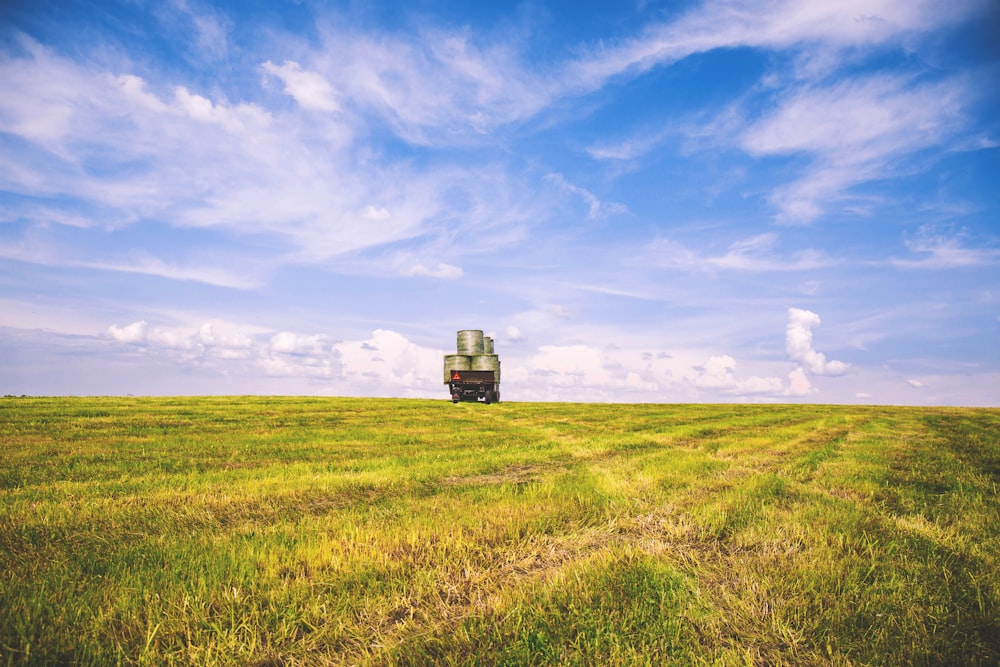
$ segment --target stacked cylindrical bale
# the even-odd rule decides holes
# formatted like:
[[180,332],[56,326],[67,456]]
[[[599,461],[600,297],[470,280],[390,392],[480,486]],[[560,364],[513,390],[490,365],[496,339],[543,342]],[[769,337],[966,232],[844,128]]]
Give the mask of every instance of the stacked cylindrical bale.
[[457,354],[471,356],[484,354],[484,338],[483,331],[479,330],[462,330],[457,332]]
[[444,356],[444,383],[450,383],[454,371],[470,370],[485,371],[494,371],[496,383],[500,383],[500,366],[499,357],[494,352],[494,344],[492,338],[484,336],[482,330],[459,330],[457,334],[457,354]]
[[463,371],[472,369],[471,363],[472,357],[468,355],[445,355],[444,360],[444,383],[447,384],[451,381],[453,371]]
[[495,382],[500,383],[500,363],[498,355],[494,354],[473,355],[471,365],[471,370],[488,371],[494,371]]

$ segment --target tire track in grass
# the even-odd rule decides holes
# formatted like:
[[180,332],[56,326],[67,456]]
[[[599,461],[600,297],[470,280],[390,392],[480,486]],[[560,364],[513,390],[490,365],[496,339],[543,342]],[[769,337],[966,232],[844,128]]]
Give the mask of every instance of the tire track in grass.
[[[711,569],[716,562],[720,571],[726,569],[723,564],[733,555],[727,551],[727,539],[717,534],[708,539],[701,524],[687,519],[691,516],[683,507],[673,507],[669,513],[671,520],[666,526],[661,522],[657,531],[650,530],[655,515],[647,515],[637,522],[624,516],[583,533],[579,531],[562,542],[548,542],[548,550],[536,550],[533,562],[525,568],[523,561],[498,572],[497,576],[507,584],[501,588],[508,592],[545,586],[589,559],[597,558],[612,548],[650,555],[658,559],[666,559],[686,569],[695,563],[698,570]],[[484,613],[480,605],[459,604],[437,616],[444,627],[432,627],[409,637],[403,632],[402,644],[432,635],[439,638],[454,632],[459,624]],[[589,465],[610,463],[614,457],[603,452],[583,460]],[[511,481],[503,478],[485,477],[478,480],[493,483]],[[530,472],[518,467],[514,472],[518,480]],[[764,495],[774,495],[775,490],[769,487],[760,492]],[[691,499],[688,505],[695,506],[699,500]],[[650,532],[659,534],[651,538]],[[775,481],[772,475],[768,483]],[[747,470],[745,476],[752,474]]]

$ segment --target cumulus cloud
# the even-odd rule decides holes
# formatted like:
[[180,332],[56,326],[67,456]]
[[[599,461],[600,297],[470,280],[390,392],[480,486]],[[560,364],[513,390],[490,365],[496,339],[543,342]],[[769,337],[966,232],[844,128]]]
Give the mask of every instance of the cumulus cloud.
[[428,390],[441,384],[442,374],[442,351],[423,347],[410,341],[403,335],[390,330],[376,329],[369,339],[361,341],[347,341],[334,345],[334,349],[342,363],[344,379],[366,386],[377,386],[390,395],[396,395],[417,389]]
[[843,375],[848,369],[848,364],[834,360],[827,361],[824,354],[816,351],[813,347],[812,329],[820,325],[821,321],[818,315],[811,311],[794,308],[788,308],[788,322],[786,330],[786,350],[789,358],[801,364],[806,371],[815,375]]
[[269,347],[271,352],[280,354],[309,355],[322,354],[329,346],[326,337],[321,335],[305,335],[284,331],[278,333],[271,337]]
[[739,373],[735,358],[725,354],[711,355],[700,363],[694,363],[692,353],[673,355],[662,351],[658,353],[614,346],[601,348],[584,344],[543,345],[524,357],[508,358],[504,376],[509,388],[508,395],[516,394],[528,399],[623,401],[628,400],[731,400],[738,397],[750,400],[774,400],[790,394],[781,378],[775,376]]
[[736,374],[736,361],[730,355],[717,355],[709,358],[703,366],[696,367],[697,374],[689,380],[697,387],[717,390],[727,394],[753,395],[762,394],[778,395],[783,392],[784,386],[780,378],[752,376],[745,378],[739,378]]
[[789,385],[785,395],[792,396],[806,396],[817,391],[811,384],[804,370],[800,366],[788,374]]
[[185,352],[184,359],[192,359],[188,352],[196,352],[227,359],[237,359],[246,358],[254,344],[253,338],[237,324],[207,322],[198,327],[184,327],[150,326],[144,319],[124,326],[111,325],[106,332],[111,339],[117,342],[143,347],[152,352],[172,351]]
[[139,321],[120,327],[112,325],[108,328],[107,332],[111,338],[119,342],[134,344],[141,344],[146,342],[146,334],[148,326],[147,321]]
[[323,383],[329,390],[349,395],[359,393],[378,395],[433,395],[441,383],[442,351],[419,346],[393,330],[376,329],[369,338],[361,340],[333,341],[329,335],[288,331],[266,332],[253,327],[209,322],[198,327],[166,326],[153,327],[143,320],[125,326],[111,325],[106,334],[116,342],[138,347],[151,355],[167,359],[182,367],[194,367],[221,375],[254,377],[258,375]]
[[[601,347],[582,343],[543,345],[533,349],[520,344],[503,348],[503,339],[511,343],[525,340],[522,332],[512,325],[506,328],[499,350],[504,364],[504,381],[507,397],[528,400],[662,401],[667,400],[777,400],[809,396],[819,391],[810,384],[808,374],[840,372],[842,363],[827,361],[811,348],[810,331],[819,321],[809,310],[792,313],[799,366],[784,378],[779,363],[751,364],[746,372],[732,355],[643,349],[629,345]],[[422,346],[393,330],[377,329],[367,338],[335,341],[327,334],[290,331],[266,331],[224,322],[210,322],[194,327],[150,326],[146,321],[138,321],[124,326],[112,325],[106,333],[114,341],[178,365],[229,377],[254,376],[312,383],[328,392],[348,395],[423,396],[433,397],[440,394],[442,350]]]
[[[241,103],[234,105],[224,100],[213,101],[182,86],[176,86],[173,90],[173,99],[164,101],[148,90],[147,82],[138,76],[127,73],[113,77],[109,75],[99,78],[95,83],[108,83],[112,85],[99,85],[97,90],[110,94],[117,87],[124,101],[144,111],[191,119],[202,123],[218,125],[231,132],[238,133],[263,129],[271,122],[271,116],[266,110],[254,105]],[[64,92],[63,98],[72,98],[77,91],[71,89]],[[70,67],[56,59],[50,66],[55,67]],[[94,77],[92,72],[80,71],[83,76]]]

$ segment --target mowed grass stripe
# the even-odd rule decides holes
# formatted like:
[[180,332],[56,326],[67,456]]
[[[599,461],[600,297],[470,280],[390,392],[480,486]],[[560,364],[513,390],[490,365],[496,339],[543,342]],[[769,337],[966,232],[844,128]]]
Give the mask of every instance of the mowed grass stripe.
[[414,400],[215,397],[160,398],[0,399],[0,653],[7,664],[690,664],[995,664],[1000,660],[998,499],[1000,410],[803,406],[523,404],[474,405]]

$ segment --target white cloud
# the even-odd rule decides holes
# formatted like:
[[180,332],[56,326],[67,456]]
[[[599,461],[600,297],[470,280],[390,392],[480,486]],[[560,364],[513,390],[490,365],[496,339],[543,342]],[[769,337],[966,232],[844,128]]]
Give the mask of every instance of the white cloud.
[[[0,100],[0,128],[40,148],[0,160],[0,185],[34,197],[73,197],[101,211],[100,221],[114,219],[117,226],[152,217],[174,227],[219,228],[245,234],[270,235],[282,246],[274,261],[328,263],[328,259],[412,239],[449,244],[452,257],[524,238],[526,226],[555,210],[556,202],[536,192],[513,191],[505,170],[389,164],[376,154],[353,152],[377,115],[401,137],[415,143],[451,143],[539,113],[558,99],[596,90],[614,76],[629,74],[700,51],[743,44],[774,47],[820,40],[840,46],[881,42],[970,13],[974,6],[957,2],[938,12],[925,2],[835,6],[820,2],[764,4],[715,1],[647,30],[634,40],[610,44],[547,69],[530,66],[511,41],[462,30],[359,34],[325,23],[317,48],[300,47],[295,60],[263,62],[265,78],[278,80],[303,109],[345,112],[319,115],[266,109],[258,104],[228,101],[218,90],[144,79],[125,66],[117,72],[74,63],[23,37],[25,55],[0,62],[0,76],[20,93]],[[823,159],[834,149],[835,130],[845,132],[850,147],[880,145],[879,137],[937,136],[948,130],[942,119],[953,111],[956,86],[903,86],[878,95],[875,81],[832,91],[808,87],[740,135],[746,149],[758,155],[807,150]],[[882,168],[876,158],[841,169],[818,158],[816,170],[774,195],[776,204],[792,218],[807,219],[821,211],[825,201]],[[131,267],[140,272],[229,286],[254,286],[258,279],[221,266],[213,270],[147,261],[132,265],[115,257],[87,258],[93,267]],[[812,250],[771,261],[757,250],[734,248],[721,256],[689,258],[719,268],[749,270],[801,269],[830,263]],[[623,204],[606,201],[560,176],[563,190],[581,198],[591,220],[625,212]],[[829,101],[844,107],[849,120],[883,121],[844,125],[831,118],[812,129],[793,122],[794,112],[819,110]],[[193,12],[184,7],[200,40],[226,39],[229,27],[219,15]],[[455,278],[457,261],[419,263],[418,274]],[[79,167],[115,156],[100,175]],[[933,93],[949,104],[919,104]],[[455,232],[454,219],[473,221]],[[879,15],[880,21],[858,20],[860,15]],[[81,218],[80,227],[103,223]]]
[[615,215],[619,215],[627,212],[627,206],[617,202],[605,202],[588,190],[568,182],[563,175],[556,173],[546,175],[546,180],[555,184],[562,190],[577,196],[586,204],[588,211],[586,220],[599,220]]
[[364,219],[370,221],[381,221],[390,219],[392,216],[390,211],[385,208],[369,205],[364,208],[361,217]]
[[113,84],[119,86],[126,100],[143,109],[158,113],[165,113],[169,111],[169,106],[147,90],[147,85],[144,79],[136,75],[130,74],[122,74],[112,79]]
[[710,357],[705,364],[699,370],[699,374],[695,379],[695,383],[700,386],[711,388],[720,388],[732,386],[736,380],[733,375],[736,365],[735,360],[728,355]]
[[[36,204],[48,197],[73,201],[79,213],[71,222],[78,228],[117,229],[151,220],[179,229],[206,228],[232,234],[258,248],[257,238],[265,238],[272,249],[268,266],[252,263],[257,271],[248,273],[246,264],[200,266],[191,260],[168,262],[146,253],[115,257],[112,243],[91,244],[85,257],[79,244],[48,247],[18,260],[134,272],[237,288],[257,286],[265,273],[285,263],[329,264],[329,259],[414,239],[451,259],[446,263],[423,261],[418,273],[440,277],[458,276],[457,257],[498,248],[524,237],[526,225],[545,217],[546,198],[524,192],[525,180],[491,164],[467,169],[443,162],[415,165],[351,152],[355,133],[365,130],[363,120],[317,119],[296,109],[272,112],[252,103],[230,103],[220,95],[144,79],[130,72],[112,73],[68,60],[29,40],[24,54],[0,60],[0,77],[18,89],[19,95],[0,97],[0,130],[25,139],[25,150],[0,156],[0,187],[27,196],[10,204],[3,215],[46,226],[51,208]],[[364,272],[366,264],[379,264],[369,255],[364,262],[340,261],[336,267]],[[290,65],[273,67],[288,77],[296,73]],[[323,106],[322,98],[309,98],[314,106]],[[172,238],[184,245],[186,236],[180,233]],[[224,257],[239,257],[239,248]],[[101,163],[99,173],[87,166]]]
[[146,342],[147,330],[148,324],[144,321],[138,321],[122,327],[112,325],[107,329],[108,334],[115,340],[119,342],[134,344],[142,344]]
[[416,276],[423,276],[444,279],[456,279],[463,276],[463,270],[459,267],[445,263],[438,263],[431,267],[426,266],[421,263],[417,263],[408,268],[403,270],[403,275]]
[[190,42],[200,59],[211,61],[222,61],[229,52],[229,34],[231,30],[230,20],[221,12],[204,7],[192,8],[186,0],[170,0],[156,6],[152,11],[161,22],[163,29],[171,31],[180,42]]
[[902,259],[894,258],[890,260],[891,264],[900,268],[919,269],[949,269],[991,265],[1000,261],[1000,249],[984,247],[980,248],[971,248],[963,245],[961,235],[951,237],[938,233],[933,226],[923,225],[916,237],[905,242],[907,249],[921,256],[916,259]]
[[654,131],[646,130],[615,142],[607,141],[587,147],[586,152],[596,160],[626,161],[633,160],[644,155],[663,143],[669,134],[666,130]]
[[[706,2],[629,40],[574,49],[581,58],[560,62],[526,58],[515,40],[494,39],[471,28],[357,33],[356,25],[331,19],[316,39],[269,43],[271,61],[254,57],[250,80],[266,80],[274,95],[241,86],[248,79],[174,68],[168,80],[153,73],[154,62],[130,63],[105,54],[74,62],[34,43],[0,56],[0,78],[19,94],[0,98],[0,128],[19,149],[0,157],[0,189],[11,193],[10,231],[0,255],[25,262],[150,275],[229,288],[256,288],[285,263],[311,263],[306,271],[281,273],[280,290],[316,268],[383,276],[466,277],[461,267],[497,266],[499,244],[529,240],[513,258],[518,276],[499,272],[489,285],[510,308],[536,309],[537,320],[491,308],[524,359],[510,359],[543,372],[524,381],[571,392],[583,382],[593,396],[688,397],[810,395],[809,374],[841,374],[848,366],[813,349],[813,322],[800,322],[785,344],[798,369],[786,361],[758,363],[740,346],[760,332],[723,333],[684,313],[684,306],[711,304],[734,272],[803,271],[836,265],[825,251],[789,246],[794,230],[737,237],[721,231],[701,235],[710,245],[665,240],[656,246],[660,267],[713,273],[686,281],[645,279],[643,257],[620,258],[638,246],[634,230],[668,222],[676,230],[695,228],[683,201],[642,218],[631,229],[576,237],[560,248],[564,236],[531,234],[533,224],[567,228],[562,202],[573,203],[579,219],[599,220],[626,210],[603,194],[626,185],[588,176],[589,189],[577,185],[562,150],[542,156],[536,139],[572,115],[578,119],[605,100],[597,94],[578,104],[552,102],[598,90],[614,77],[626,78],[697,52],[745,45],[773,49],[791,46],[801,79],[785,94],[774,88],[733,109],[712,129],[755,159],[791,156],[806,163],[796,179],[773,192],[773,201],[788,220],[807,221],[850,195],[856,184],[894,174],[896,160],[948,142],[960,134],[969,80],[855,75],[837,66],[851,47],[892,44],[971,9],[972,3],[847,2]],[[282,322],[287,331],[227,332],[216,326],[172,327],[142,323],[106,328],[106,315],[93,330],[109,340],[205,367],[257,369],[276,376],[364,384],[371,391],[417,390],[437,378],[439,362],[391,336],[344,342]],[[621,328],[676,318],[669,326],[671,358],[641,358],[651,346],[603,347],[618,336],[567,335],[548,348],[529,349],[560,328],[607,315],[610,297],[656,298],[662,304],[687,291],[655,315],[646,303],[640,324],[630,318],[643,304],[623,306]],[[960,238],[929,234],[906,242],[912,256],[890,260],[899,267],[940,268],[994,264],[998,254]],[[595,133],[567,141],[566,146],[592,142],[592,157],[631,160],[672,135],[657,124],[648,137],[622,129],[627,141],[599,143],[608,125],[595,119],[569,128]],[[228,25],[217,16],[195,17],[191,40],[227,39]],[[261,249],[248,259],[240,247],[216,263],[195,248],[205,240]],[[633,244],[615,257],[576,251],[595,238]],[[683,328],[705,348],[688,354],[674,348]],[[488,163],[467,168],[468,146],[483,146]],[[74,228],[15,238],[29,224],[38,232],[51,222]],[[64,202],[83,203],[73,216],[52,214]],[[741,323],[746,310],[708,317]],[[580,273],[561,274],[571,253]],[[141,243],[157,244],[156,253],[131,250]],[[488,262],[474,264],[468,257],[489,252]],[[824,282],[824,295],[840,288],[833,279]],[[760,86],[793,76],[782,70]],[[762,60],[785,64],[787,51]],[[443,147],[430,152],[399,141]],[[779,346],[782,323],[770,323]],[[798,48],[819,55],[806,63]],[[512,167],[538,171],[514,177]],[[116,233],[134,223],[141,233]],[[407,375],[411,357],[422,370]],[[532,134],[530,154],[518,152]],[[351,313],[324,314],[335,322]],[[541,113],[536,125],[519,122]],[[244,294],[226,308],[247,303]],[[776,293],[761,289],[762,302]]]
[[749,375],[737,372],[737,361],[729,355],[721,354],[711,355],[701,363],[694,362],[697,352],[654,353],[630,347],[599,347],[583,344],[542,345],[523,357],[505,349],[504,375],[508,396],[517,395],[524,400],[593,400],[604,401],[731,400],[735,397],[751,400],[776,400],[791,394],[781,378],[767,375]]
[[208,348],[212,354],[222,359],[246,359],[251,356],[254,343],[253,339],[245,330],[226,323],[219,324],[211,322],[207,322],[201,326],[197,333],[197,337],[201,344]]
[[468,142],[504,123],[531,116],[551,101],[544,81],[521,65],[519,55],[504,38],[491,43],[482,35],[476,40],[467,28],[455,30],[428,29],[405,33],[376,33],[362,34],[346,31],[331,21],[322,30],[323,44],[310,57],[310,67],[318,72],[361,112],[377,114],[398,136],[413,144]]
[[[798,76],[813,83],[798,84],[777,99],[777,106],[755,119],[739,102],[700,128],[687,130],[691,136],[710,143],[713,151],[721,144],[738,146],[753,156],[802,155],[811,160],[801,177],[772,191],[771,200],[778,210],[779,221],[806,224],[823,214],[831,204],[849,197],[854,186],[897,174],[899,158],[949,141],[960,145],[966,121],[961,110],[973,93],[967,80],[959,78],[926,82],[899,75],[849,76],[841,72],[841,80],[829,76],[857,55],[858,49],[903,42],[914,35],[972,17],[987,7],[985,0],[965,0],[944,6],[933,0],[854,0],[833,3],[826,0],[784,0],[776,2],[720,0],[701,3],[675,19],[648,27],[640,36],[611,45],[603,44],[589,55],[567,64],[564,79],[575,82],[576,90],[587,91],[601,87],[612,77],[629,77],[692,55],[722,48],[751,47],[798,54]],[[596,159],[632,160],[663,141],[664,131],[650,131],[623,141],[592,146],[586,150]],[[842,204],[845,211],[860,211],[853,199]],[[775,74],[767,74],[761,85],[773,88]],[[572,87],[555,94],[570,94]]]
[[837,265],[837,261],[814,249],[803,249],[788,255],[774,250],[779,238],[777,234],[770,232],[739,240],[730,244],[724,254],[699,253],[679,242],[667,239],[659,239],[647,245],[647,251],[654,257],[653,262],[664,268],[691,271],[725,270],[759,272],[805,271]]
[[740,380],[736,375],[736,362],[730,355],[719,355],[710,357],[703,366],[696,368],[697,374],[689,379],[696,387],[716,390],[730,394],[770,394],[774,395],[783,393],[784,387],[780,379],[775,377],[767,378],[753,376]]
[[788,374],[789,384],[785,395],[792,396],[807,396],[817,392],[818,390],[812,386],[803,368],[800,367],[795,369]]
[[288,60],[279,66],[267,61],[261,67],[265,72],[282,80],[286,93],[292,96],[303,109],[335,112],[341,109],[335,90],[320,74],[303,70],[297,62]]
[[284,331],[271,336],[269,348],[272,353],[300,355],[315,355],[322,354],[331,347],[325,336],[319,335],[305,335]]
[[842,375],[849,369],[848,364],[835,360],[827,361],[824,354],[816,351],[813,347],[812,334],[812,329],[821,323],[818,315],[811,311],[794,308],[788,308],[788,322],[786,330],[786,350],[789,358],[802,364],[805,370],[815,375]]
[[261,285],[259,278],[251,276],[244,272],[239,274],[214,266],[180,266],[169,264],[157,258],[138,253],[134,253],[127,261],[95,261],[91,262],[62,258],[52,258],[44,263],[98,269],[109,271],[150,275],[181,281],[192,281],[212,285],[237,289],[250,289]]
[[197,31],[197,44],[202,53],[208,54],[216,60],[224,59],[228,51],[228,39],[229,27],[224,19],[215,14],[202,14],[193,16],[193,20]]
[[879,45],[918,32],[940,27],[973,14],[986,4],[979,0],[968,0],[950,3],[945,7],[935,0],[850,0],[834,3],[823,0],[780,0],[772,3],[753,0],[717,0],[701,3],[675,19],[649,27],[638,37],[610,45],[602,44],[589,54],[569,64],[562,76],[577,90],[588,90],[599,87],[613,77],[644,72],[654,67],[675,62],[690,55],[720,48],[752,47],[782,49],[808,45],[821,52],[825,49],[842,50],[854,47]]
[[852,186],[874,179],[892,176],[897,168],[895,161],[904,156],[953,138],[963,125],[962,106],[968,94],[966,81],[955,79],[932,83],[913,83],[908,77],[877,75],[825,85],[800,88],[778,102],[778,107],[752,123],[742,131],[739,141],[742,148],[752,155],[760,156],[801,153],[810,156],[811,162],[802,177],[777,189],[771,199],[780,211],[779,219],[788,222],[808,222],[819,216],[829,202],[847,197]]
[[[558,343],[526,348],[521,331],[511,325],[496,345],[503,364],[504,395],[509,400],[680,401],[777,401],[804,398],[820,393],[809,381],[821,362],[826,375],[838,370],[838,362],[828,362],[811,348],[810,329],[818,324],[815,314],[799,310],[789,316],[799,329],[799,367],[787,372],[787,362],[749,362],[744,372],[733,355],[675,348],[668,350],[650,348],[625,336],[618,336],[619,345],[602,347],[583,343]],[[223,321],[210,321],[195,327],[150,326],[143,320],[128,325],[108,327],[107,335],[115,341],[146,353],[153,359],[240,382],[262,377],[294,383],[304,391],[354,395],[442,397],[441,361],[444,351],[419,345],[398,332],[378,328],[368,337],[334,342],[328,334],[265,330]],[[910,380],[910,386],[921,387],[921,381]]]
[[361,341],[346,341],[333,346],[343,365],[343,378],[350,382],[356,382],[369,387],[376,387],[390,396],[416,391],[429,392],[440,387],[442,383],[443,351],[426,348],[413,343],[399,333],[389,330],[377,329],[369,339]]
[[146,341],[151,347],[170,350],[181,351],[192,351],[201,347],[198,332],[194,331],[172,328],[161,328],[157,327],[149,330],[146,335]]
[[[309,71],[342,94],[342,103],[377,113],[399,136],[415,144],[467,141],[504,124],[532,117],[558,100],[597,91],[615,77],[637,75],[653,67],[672,63],[697,52],[744,46],[777,49],[810,45],[815,49],[840,49],[881,44],[967,17],[984,3],[960,0],[943,9],[935,0],[900,0],[827,2],[823,0],[786,0],[779,2],[723,0],[706,2],[669,21],[650,26],[637,37],[578,49],[578,56],[545,68],[531,68],[508,31],[497,36],[474,32],[467,27],[451,30],[425,28],[410,32],[354,33],[331,20],[322,27],[320,47],[308,54]],[[594,157],[625,159],[647,148],[623,146],[591,149]],[[276,75],[301,66],[291,61],[282,66],[264,65]]]

